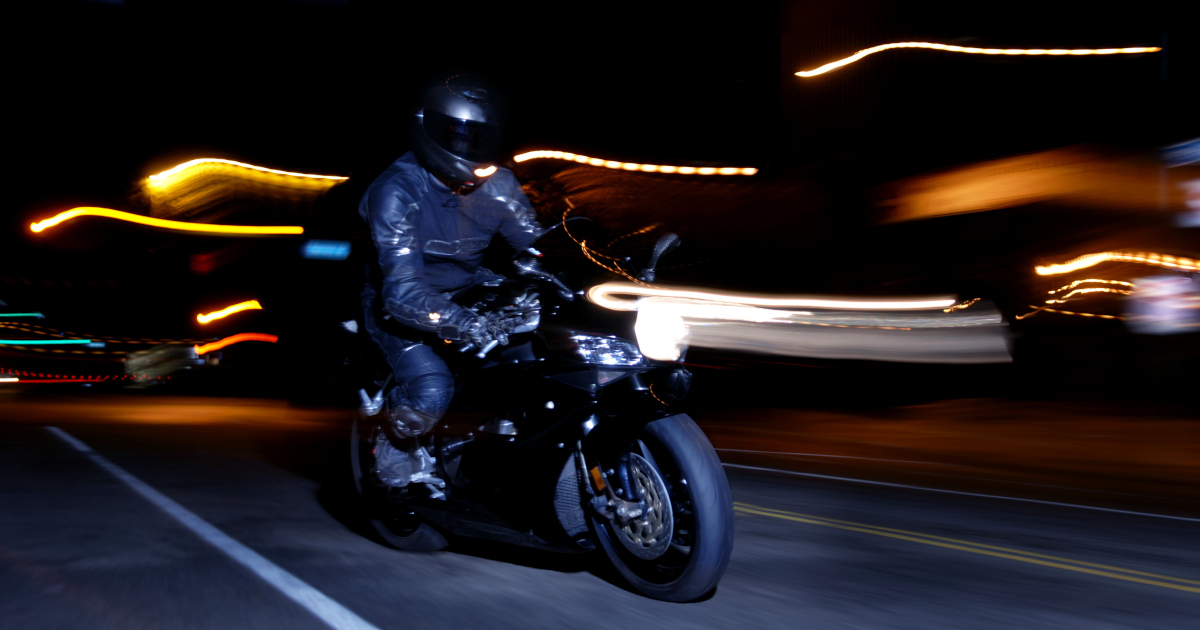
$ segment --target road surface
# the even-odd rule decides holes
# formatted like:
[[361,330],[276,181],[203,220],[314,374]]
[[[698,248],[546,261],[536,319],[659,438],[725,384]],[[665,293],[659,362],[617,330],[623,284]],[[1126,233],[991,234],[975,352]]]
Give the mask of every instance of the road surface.
[[[700,418],[725,459],[737,510],[736,547],[726,576],[712,598],[688,605],[652,601],[621,588],[611,574],[587,557],[559,555],[482,542],[458,541],[447,551],[422,555],[391,550],[366,537],[340,479],[344,433],[334,411],[291,408],[279,401],[146,396],[22,397],[13,394],[0,400],[0,626],[14,628],[669,628],[1187,628],[1200,616],[1200,507],[1193,478],[1169,484],[1171,469],[1125,462],[1117,475],[1128,482],[1107,489],[1086,457],[1062,457],[1057,469],[1027,453],[1004,470],[1004,440],[989,439],[972,466],[954,446],[955,405],[929,407],[921,431],[901,429],[901,422],[845,412],[834,432],[828,412],[727,411]],[[1141,449],[1195,448],[1195,430],[1186,418],[1154,430],[1171,438]],[[991,402],[991,427],[1021,404]],[[942,441],[927,439],[941,425]]]

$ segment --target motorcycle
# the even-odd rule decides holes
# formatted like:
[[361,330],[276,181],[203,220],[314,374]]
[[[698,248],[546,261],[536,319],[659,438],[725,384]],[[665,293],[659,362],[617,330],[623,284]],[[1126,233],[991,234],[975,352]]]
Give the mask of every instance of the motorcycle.
[[[633,589],[654,599],[678,602],[694,601],[714,591],[729,562],[734,537],[732,499],[726,475],[708,438],[679,407],[691,384],[691,374],[679,363],[644,358],[636,343],[604,326],[632,331],[632,323],[583,301],[530,257],[516,261],[517,280],[492,281],[466,290],[454,301],[480,314],[498,310],[519,321],[506,346],[481,348],[444,343],[444,355],[456,378],[456,392],[449,412],[430,433],[420,438],[423,470],[403,489],[378,483],[376,447],[385,436],[387,390],[394,385],[388,371],[359,392],[362,405],[350,432],[351,470],[372,529],[389,545],[407,551],[436,551],[448,546],[448,535],[479,538],[567,553],[601,552]],[[644,276],[652,279],[657,258],[679,242],[673,234],[660,240]]]

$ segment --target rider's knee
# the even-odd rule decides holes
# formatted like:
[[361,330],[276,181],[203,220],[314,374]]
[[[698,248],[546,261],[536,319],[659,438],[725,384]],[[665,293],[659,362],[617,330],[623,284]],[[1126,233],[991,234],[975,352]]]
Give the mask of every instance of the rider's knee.
[[407,393],[412,406],[416,410],[434,417],[434,421],[441,418],[448,408],[454,393],[454,380],[450,374],[434,372],[420,375],[407,384]]

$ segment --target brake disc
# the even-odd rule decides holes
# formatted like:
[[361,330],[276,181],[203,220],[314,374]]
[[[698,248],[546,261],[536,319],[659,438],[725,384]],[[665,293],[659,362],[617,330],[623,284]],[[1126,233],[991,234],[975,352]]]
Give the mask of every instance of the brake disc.
[[631,453],[629,467],[633,481],[638,487],[645,500],[647,508],[642,516],[623,525],[613,524],[617,540],[633,555],[644,560],[653,560],[663,555],[670,546],[673,534],[673,511],[665,483],[659,473],[646,459],[635,453]]

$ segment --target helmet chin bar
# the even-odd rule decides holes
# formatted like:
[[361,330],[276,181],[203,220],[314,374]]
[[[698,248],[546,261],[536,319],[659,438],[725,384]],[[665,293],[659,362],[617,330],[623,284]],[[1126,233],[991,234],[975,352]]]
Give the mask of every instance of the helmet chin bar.
[[465,195],[471,193],[483,183],[474,181],[460,182],[449,181],[434,171],[430,171],[438,180],[441,183],[451,190],[454,194]]

